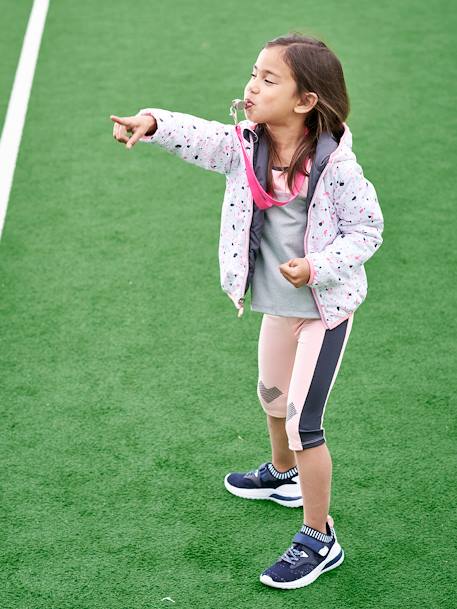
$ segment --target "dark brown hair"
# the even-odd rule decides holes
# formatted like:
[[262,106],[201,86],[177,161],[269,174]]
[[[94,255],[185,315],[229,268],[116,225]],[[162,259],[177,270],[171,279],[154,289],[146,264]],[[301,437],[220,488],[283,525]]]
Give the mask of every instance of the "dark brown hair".
[[[308,92],[314,92],[318,97],[318,101],[309,113],[305,115],[304,124],[308,129],[308,133],[303,139],[293,155],[287,174],[287,185],[291,193],[297,171],[302,170],[307,158],[314,159],[317,142],[322,132],[327,131],[332,133],[339,138],[344,130],[343,123],[349,114],[350,106],[342,67],[339,60],[323,41],[293,31],[287,35],[276,38],[266,43],[263,48],[270,48],[276,46],[284,47],[282,58],[290,69],[297,86],[297,94],[301,96]],[[262,124],[269,150],[269,160],[267,174],[267,191],[272,193],[272,166],[280,160],[271,137],[265,124]]]

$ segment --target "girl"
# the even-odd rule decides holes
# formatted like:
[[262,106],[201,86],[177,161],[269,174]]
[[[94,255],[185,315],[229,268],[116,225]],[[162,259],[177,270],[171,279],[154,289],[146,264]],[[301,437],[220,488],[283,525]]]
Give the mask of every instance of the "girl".
[[266,585],[287,589],[303,587],[343,562],[344,552],[337,540],[329,510],[332,466],[323,427],[324,410],[338,372],[353,323],[354,312],[367,296],[367,282],[364,264],[382,243],[383,217],[373,185],[365,177],[352,149],[352,135],[346,121],[349,111],[349,102],[341,64],[333,52],[322,41],[295,33],[269,41],[259,53],[244,92],[245,120],[234,126],[155,108],[142,109],[133,117],[112,116],[114,137],[129,149],[138,141],[155,143],[191,163],[226,175],[226,187],[222,210],[219,256],[222,287],[242,316],[246,292],[251,286],[251,309],[263,313],[259,339],[259,371],[257,395],[266,414],[272,449],[272,460],[247,473],[231,473],[225,477],[225,487],[238,497],[271,500],[286,506],[303,506],[304,521],[289,547],[259,578]]

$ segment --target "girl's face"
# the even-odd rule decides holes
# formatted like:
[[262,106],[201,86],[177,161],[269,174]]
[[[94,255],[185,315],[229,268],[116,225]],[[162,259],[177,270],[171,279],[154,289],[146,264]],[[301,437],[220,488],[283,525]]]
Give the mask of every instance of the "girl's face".
[[[278,46],[262,49],[255,63],[251,77],[244,90],[244,100],[250,99],[254,105],[244,110],[246,117],[256,123],[266,123],[270,125],[290,125],[291,119],[295,120],[299,117],[303,120],[303,115],[311,109],[317,100],[316,94],[308,94],[304,103],[298,96],[296,83],[289,68],[282,58],[283,48]],[[315,99],[309,96],[314,95]]]

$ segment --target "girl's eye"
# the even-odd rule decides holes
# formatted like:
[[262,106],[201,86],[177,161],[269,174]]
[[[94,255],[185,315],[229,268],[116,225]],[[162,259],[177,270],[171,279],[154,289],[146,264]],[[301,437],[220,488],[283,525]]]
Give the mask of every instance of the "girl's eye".
[[[276,84],[274,83],[273,82],[266,79],[264,79],[265,81],[266,82],[270,84]],[[256,75],[251,73],[251,77],[255,77]]]

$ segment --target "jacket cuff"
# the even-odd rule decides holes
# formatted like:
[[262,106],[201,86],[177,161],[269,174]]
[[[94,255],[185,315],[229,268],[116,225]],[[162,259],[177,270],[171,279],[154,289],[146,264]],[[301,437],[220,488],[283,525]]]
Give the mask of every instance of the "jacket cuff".
[[312,283],[313,285],[315,274],[315,268],[313,263],[311,259],[307,257],[305,257],[309,265],[310,269],[310,276],[308,281],[305,285],[310,286]]
[[143,116],[149,116],[155,119],[156,123],[156,128],[153,134],[151,135],[145,135],[141,137],[139,141],[144,141],[148,142],[152,140],[150,139],[153,138],[158,129],[158,121],[155,115],[150,111],[145,110],[139,112],[138,115]]
[[[164,122],[170,120],[170,112],[166,110],[158,108],[143,108],[138,111],[137,116],[142,115],[152,116],[156,121],[157,127],[155,131],[152,135],[144,135],[137,141],[141,142],[163,144],[167,139],[164,135],[164,130],[163,126]],[[162,128],[159,126],[162,125]]]

